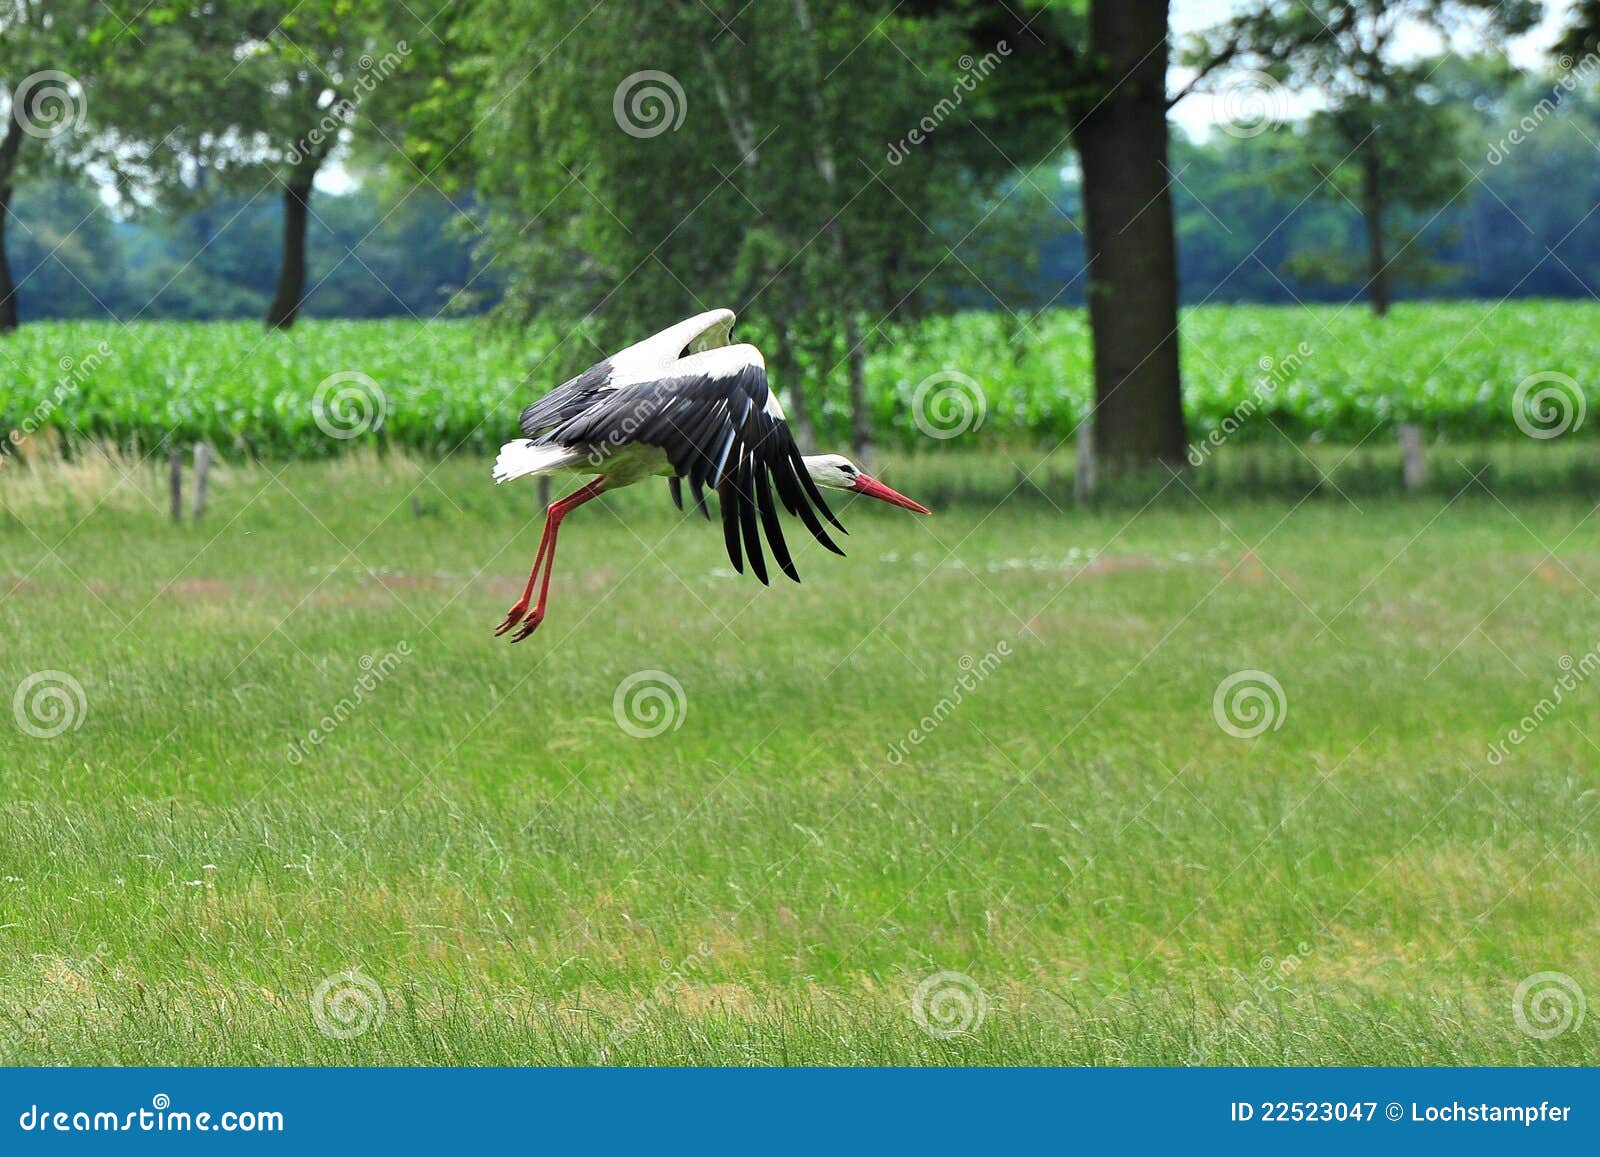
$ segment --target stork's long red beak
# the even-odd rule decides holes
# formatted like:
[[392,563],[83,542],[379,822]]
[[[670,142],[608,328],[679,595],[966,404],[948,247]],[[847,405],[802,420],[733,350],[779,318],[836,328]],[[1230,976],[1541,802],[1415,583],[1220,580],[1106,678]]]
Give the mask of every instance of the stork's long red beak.
[[924,515],[931,515],[930,510],[896,491],[883,483],[863,473],[858,473],[855,477],[853,489],[857,492]]

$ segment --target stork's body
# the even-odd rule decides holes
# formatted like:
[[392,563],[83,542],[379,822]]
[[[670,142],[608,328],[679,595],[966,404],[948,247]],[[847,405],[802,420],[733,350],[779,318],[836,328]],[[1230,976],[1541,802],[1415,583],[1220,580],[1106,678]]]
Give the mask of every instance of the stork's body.
[[[497,483],[524,476],[570,473],[593,474],[592,480],[550,506],[543,536],[523,597],[513,606],[496,634],[521,626],[513,642],[531,634],[543,620],[560,523],[569,512],[598,495],[655,476],[669,477],[674,501],[683,508],[682,485],[687,481],[697,507],[709,518],[704,492],[707,485],[718,493],[727,551],[736,570],[743,571],[745,556],[760,582],[768,582],[761,534],[781,570],[798,582],[774,503],[774,494],[823,546],[842,555],[817,516],[844,532],[818,491],[818,485],[856,491],[927,515],[927,510],[865,474],[840,455],[801,457],[776,394],[768,386],[763,357],[754,346],[728,344],[735,315],[725,309],[690,318],[593,366],[528,407],[520,417],[524,438],[503,446],[493,472]],[[528,609],[537,585],[538,601]]]

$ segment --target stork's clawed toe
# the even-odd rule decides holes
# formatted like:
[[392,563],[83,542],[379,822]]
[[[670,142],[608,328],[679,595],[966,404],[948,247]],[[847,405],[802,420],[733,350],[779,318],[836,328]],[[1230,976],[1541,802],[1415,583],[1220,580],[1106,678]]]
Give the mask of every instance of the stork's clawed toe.
[[528,609],[526,602],[520,602],[511,608],[505,619],[494,631],[495,636],[501,636],[516,626]]
[[513,643],[523,640],[532,634],[542,622],[545,613],[542,608],[536,607],[525,619],[520,630],[510,639]]
[[521,602],[511,608],[506,618],[494,631],[495,636],[503,636],[514,627],[520,626],[520,630],[510,638],[512,642],[520,641],[533,633],[541,623],[545,613],[542,607],[535,607],[530,613],[526,602]]

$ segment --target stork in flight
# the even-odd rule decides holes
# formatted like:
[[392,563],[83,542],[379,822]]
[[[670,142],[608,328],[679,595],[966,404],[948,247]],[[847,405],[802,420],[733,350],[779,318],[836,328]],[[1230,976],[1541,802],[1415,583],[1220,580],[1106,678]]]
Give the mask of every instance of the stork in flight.
[[[520,423],[525,437],[502,446],[492,474],[496,482],[562,472],[598,475],[551,506],[526,589],[495,633],[501,635],[521,624],[512,641],[528,637],[543,621],[560,523],[572,510],[603,493],[655,476],[667,476],[674,502],[683,510],[682,484],[686,480],[697,508],[709,519],[704,488],[717,491],[727,551],[735,570],[743,573],[745,557],[763,585],[768,579],[758,522],[779,569],[799,582],[774,504],[774,494],[825,548],[842,555],[817,516],[843,531],[817,486],[854,491],[926,515],[931,511],[866,474],[841,455],[801,456],[775,392],[770,389],[761,352],[749,344],[729,344],[735,313],[720,308],[687,319],[607,358],[550,392],[523,411]],[[530,612],[528,604],[537,584],[539,597]]]

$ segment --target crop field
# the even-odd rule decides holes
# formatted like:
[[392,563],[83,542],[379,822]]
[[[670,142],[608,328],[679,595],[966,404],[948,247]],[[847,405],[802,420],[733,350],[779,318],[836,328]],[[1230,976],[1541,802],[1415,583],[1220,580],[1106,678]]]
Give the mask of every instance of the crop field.
[[[848,559],[793,540],[804,584],[763,587],[729,572],[717,528],[676,514],[662,486],[609,495],[567,521],[548,621],[515,647],[489,633],[520,589],[538,534],[533,487],[492,487],[482,455],[350,452],[323,462],[223,460],[205,519],[172,524],[156,463],[89,451],[0,474],[0,1060],[10,1063],[1600,1064],[1600,1031],[1581,1009],[1600,956],[1595,506],[1585,493],[1508,494],[1495,481],[1584,446],[1570,438],[1508,449],[1497,473],[1463,469],[1418,496],[1196,494],[1177,477],[1152,501],[1076,510],[1026,479],[1070,473],[1070,463],[1009,448],[884,456],[883,477],[936,507],[932,519],[843,502]],[[305,379],[354,364],[452,403],[438,434],[466,432],[516,371],[454,327],[404,348],[405,327],[326,325],[231,373],[223,346],[255,340],[245,329],[148,328],[149,346],[120,355],[144,395],[85,390],[79,412],[99,434],[128,434],[189,406],[197,434],[232,427],[295,446]],[[1238,373],[1294,331],[1281,319],[1275,332],[1234,342]],[[1521,366],[1499,353],[1461,387],[1463,398]],[[413,407],[394,405],[388,430],[424,439]],[[202,406],[200,381],[226,379],[235,397]],[[25,334],[42,363],[46,326]]]
[[[288,334],[265,334],[251,323],[46,323],[26,327],[0,347],[0,428],[50,428],[56,437],[150,447],[165,437],[209,440],[227,453],[322,457],[347,446],[346,436],[433,454],[461,449],[487,451],[511,433],[518,404],[605,354],[578,329],[512,333],[472,322],[307,322]],[[1600,388],[1582,368],[1600,364],[1600,309],[1586,302],[1403,304],[1382,324],[1355,308],[1202,307],[1183,317],[1187,404],[1195,440],[1222,429],[1244,442],[1320,438],[1353,445],[1400,421],[1417,421],[1432,435],[1479,438],[1516,437],[1518,408],[1536,428],[1559,421],[1563,409],[1600,407]],[[1082,312],[1058,309],[1034,318],[971,313],[885,329],[874,339],[867,378],[877,427],[886,443],[909,447],[928,444],[928,431],[966,443],[1053,442],[1070,436],[1091,400],[1088,337]],[[808,377],[838,381],[844,356],[804,365]],[[830,394],[819,417],[823,428],[843,432],[845,417]],[[737,333],[771,351],[774,338],[746,326]],[[1235,432],[1226,423],[1247,401],[1254,416]],[[1518,386],[1534,379],[1519,403]]]

